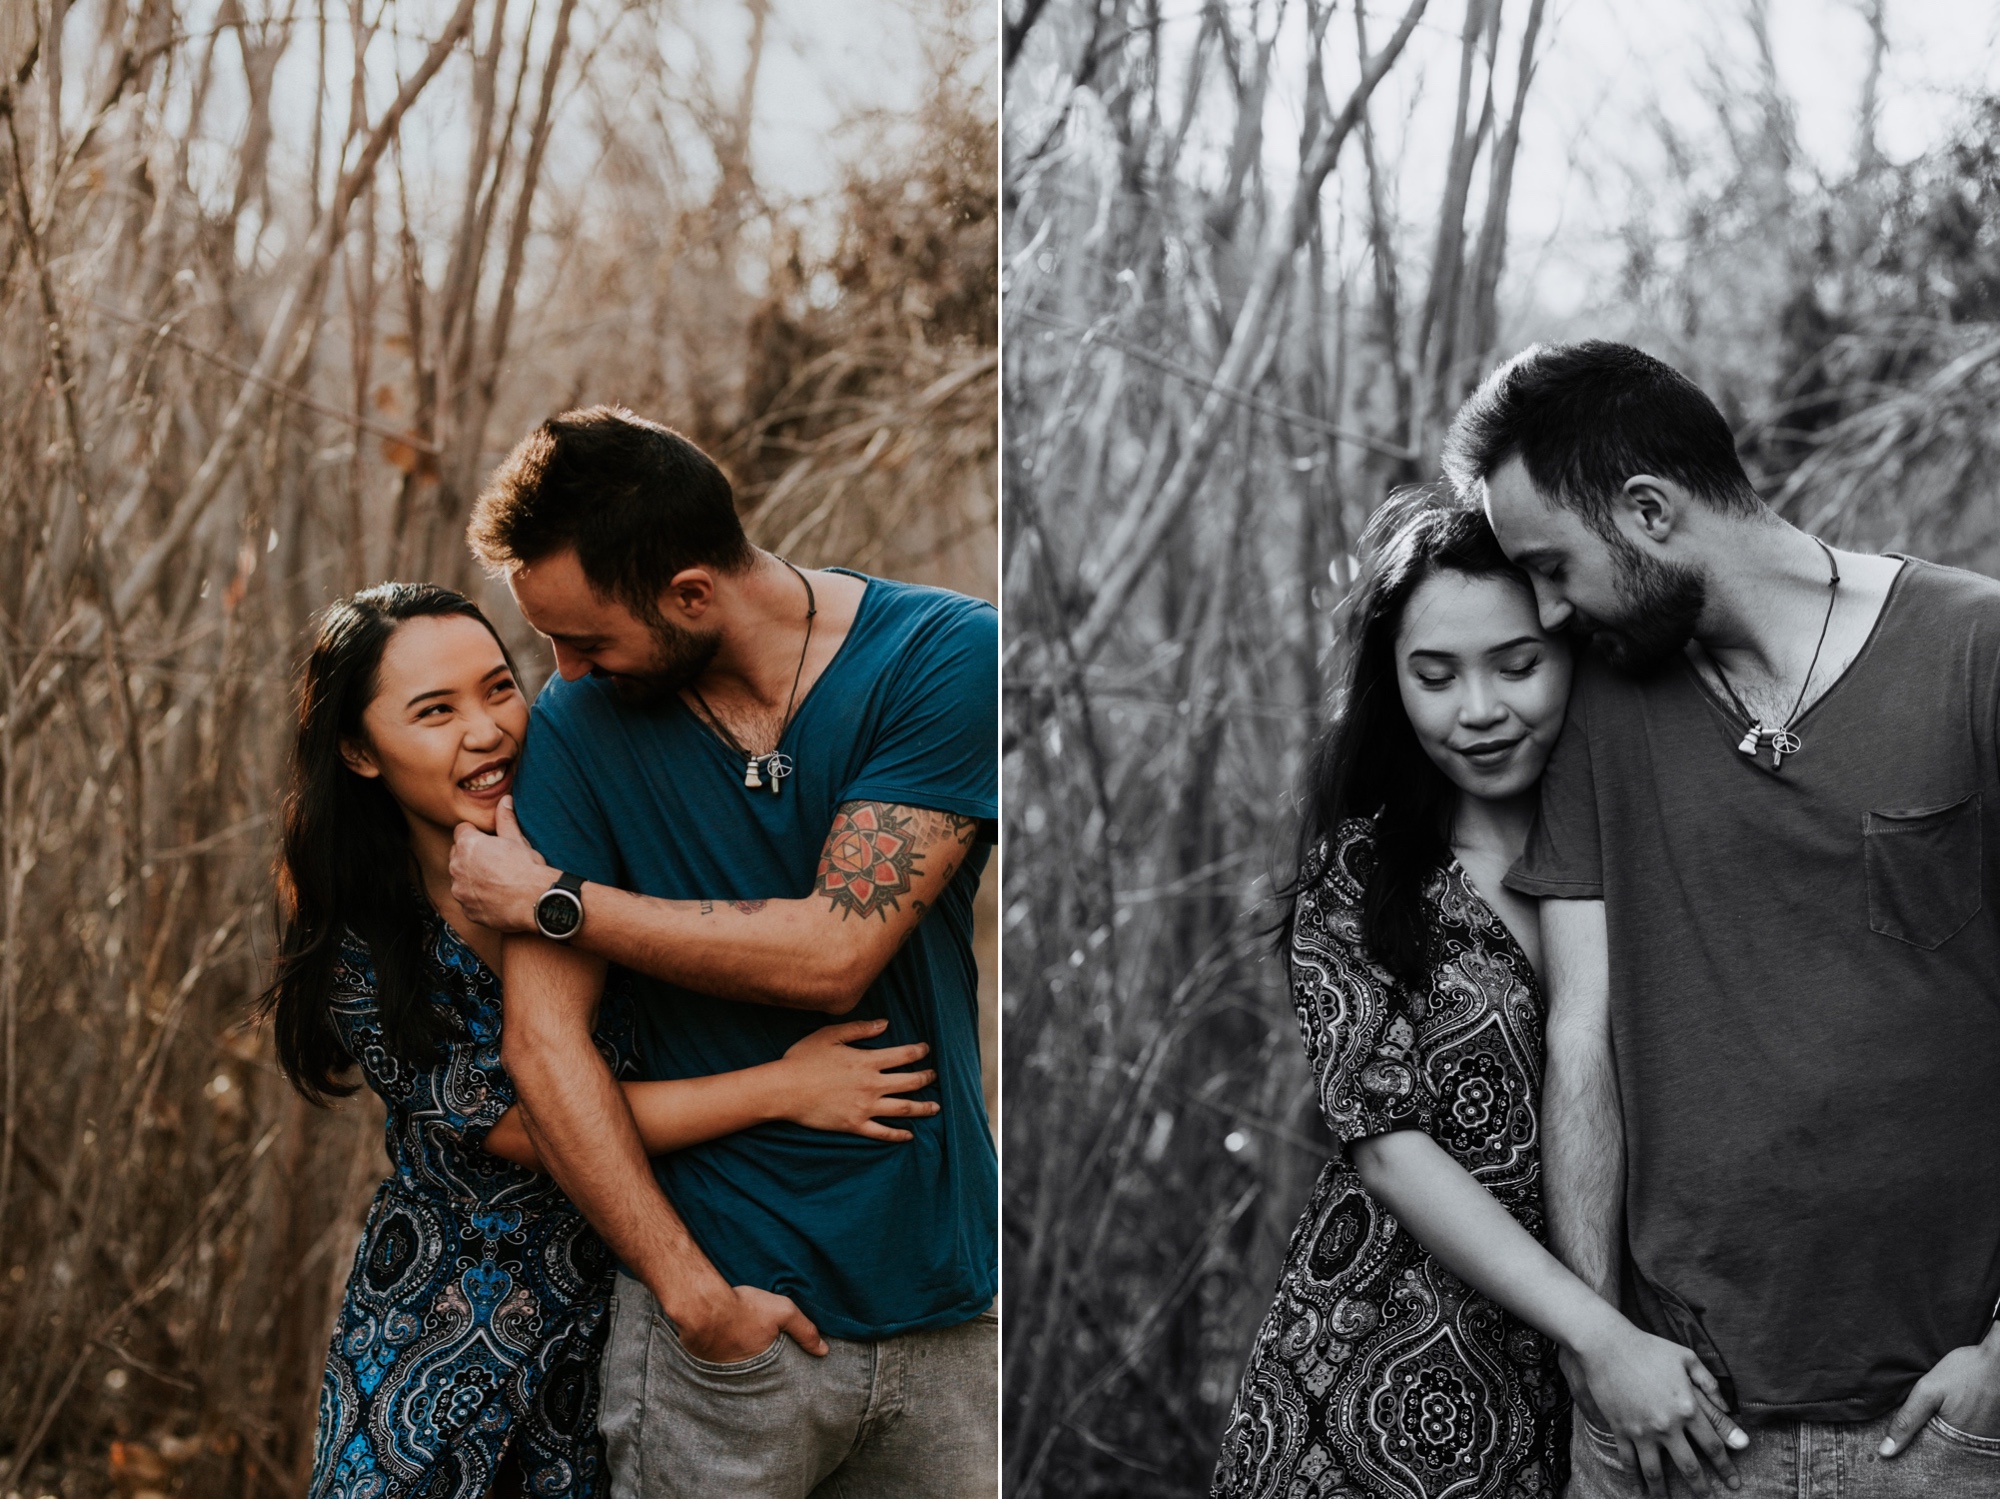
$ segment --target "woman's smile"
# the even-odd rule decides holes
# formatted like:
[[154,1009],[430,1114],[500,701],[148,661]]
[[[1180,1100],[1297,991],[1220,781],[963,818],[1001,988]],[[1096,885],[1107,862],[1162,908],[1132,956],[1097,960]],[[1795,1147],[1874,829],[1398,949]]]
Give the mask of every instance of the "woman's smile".
[[510,756],[485,761],[475,771],[459,780],[458,784],[462,792],[480,801],[495,804],[505,794],[513,778],[514,758]]
[[1520,745],[1529,736],[1522,734],[1507,738],[1484,740],[1465,746],[1452,746],[1453,751],[1481,772],[1491,772],[1506,765]]

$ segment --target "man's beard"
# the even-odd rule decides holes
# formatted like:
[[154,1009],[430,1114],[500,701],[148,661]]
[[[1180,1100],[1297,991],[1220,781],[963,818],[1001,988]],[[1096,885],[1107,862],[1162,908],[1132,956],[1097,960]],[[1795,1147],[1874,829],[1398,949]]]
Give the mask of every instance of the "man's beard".
[[1683,653],[1695,630],[1706,601],[1705,579],[1699,571],[1683,563],[1666,563],[1650,557],[1623,536],[1609,537],[1620,613],[1615,621],[1592,620],[1583,626],[1590,634],[1592,647],[1615,670],[1637,676],[1650,675]]
[[680,628],[655,613],[644,620],[652,637],[655,651],[645,671],[610,673],[594,669],[592,674],[606,679],[624,704],[636,707],[656,706],[675,697],[702,677],[720,650],[720,632],[700,633]]

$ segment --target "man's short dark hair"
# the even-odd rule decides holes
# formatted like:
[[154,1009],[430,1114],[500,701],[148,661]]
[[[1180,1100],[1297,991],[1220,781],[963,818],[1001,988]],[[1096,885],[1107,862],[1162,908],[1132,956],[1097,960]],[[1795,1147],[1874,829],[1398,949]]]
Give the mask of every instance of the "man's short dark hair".
[[1572,510],[1601,534],[1610,534],[1614,499],[1633,475],[1645,473],[1672,480],[1701,501],[1725,513],[1756,514],[1762,504],[1742,467],[1729,426],[1708,396],[1677,370],[1633,347],[1605,341],[1531,346],[1494,371],[1457,412],[1443,442],[1443,468],[1460,499],[1476,504],[1493,472],[1517,456],[1538,493]]
[[754,555],[736,512],[730,482],[715,463],[687,437],[621,408],[601,405],[551,416],[519,443],[495,471],[475,504],[466,535],[475,554],[487,569],[501,575],[573,548],[586,578],[598,594],[618,599],[645,620],[656,617],[659,598],[675,575],[693,565],[730,573],[748,565]]

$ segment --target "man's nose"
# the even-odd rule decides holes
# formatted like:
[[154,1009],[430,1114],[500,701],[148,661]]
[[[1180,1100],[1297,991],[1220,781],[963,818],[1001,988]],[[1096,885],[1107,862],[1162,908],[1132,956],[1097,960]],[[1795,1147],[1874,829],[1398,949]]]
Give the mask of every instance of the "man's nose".
[[558,673],[566,681],[576,681],[589,674],[591,666],[588,660],[559,643],[551,643]]
[[1549,580],[1537,577],[1532,580],[1539,620],[1544,631],[1552,633],[1566,625],[1574,612],[1573,606]]

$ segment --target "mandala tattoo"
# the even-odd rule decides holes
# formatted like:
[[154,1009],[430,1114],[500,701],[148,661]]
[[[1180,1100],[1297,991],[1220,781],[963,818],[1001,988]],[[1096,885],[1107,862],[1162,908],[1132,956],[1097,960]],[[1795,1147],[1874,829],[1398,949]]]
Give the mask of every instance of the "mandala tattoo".
[[879,915],[886,921],[919,872],[921,860],[913,810],[890,804],[858,801],[840,806],[823,849],[816,886],[842,914]]
[[816,888],[843,914],[880,915],[885,923],[926,867],[926,859],[942,859],[944,880],[949,881],[977,834],[978,820],[930,810],[880,802],[853,802],[840,806],[822,853]]

